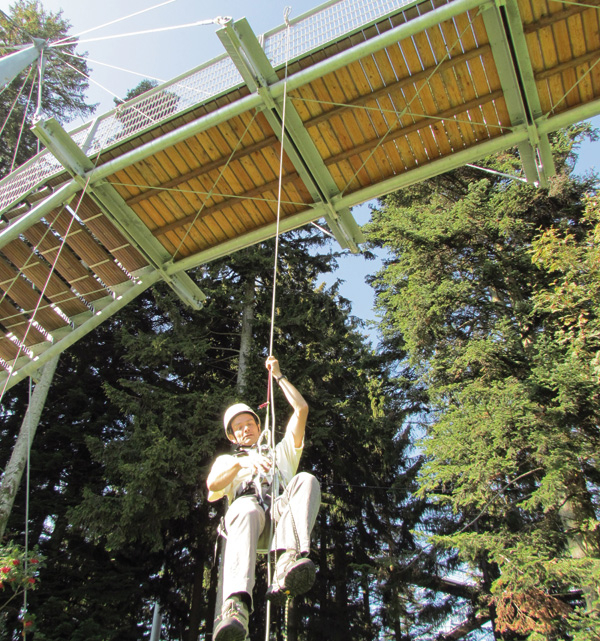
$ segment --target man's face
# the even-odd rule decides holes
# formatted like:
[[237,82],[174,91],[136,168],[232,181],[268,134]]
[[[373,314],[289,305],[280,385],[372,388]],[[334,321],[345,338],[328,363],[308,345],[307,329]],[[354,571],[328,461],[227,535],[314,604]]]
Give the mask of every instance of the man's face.
[[248,446],[254,445],[257,441],[260,434],[260,430],[254,417],[248,413],[241,413],[233,418],[230,424],[233,434],[235,442],[239,445]]

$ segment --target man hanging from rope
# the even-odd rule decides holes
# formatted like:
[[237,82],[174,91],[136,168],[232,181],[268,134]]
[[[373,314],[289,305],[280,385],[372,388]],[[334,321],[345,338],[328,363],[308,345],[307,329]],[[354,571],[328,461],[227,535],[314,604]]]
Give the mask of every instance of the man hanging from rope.
[[[225,543],[223,570],[223,604],[213,636],[214,641],[243,641],[247,638],[249,613],[252,609],[252,592],[254,587],[257,546],[269,514],[276,526],[271,543],[271,549],[278,556],[272,583],[267,592],[267,598],[276,604],[284,604],[286,599],[307,592],[315,581],[315,565],[307,557],[310,547],[310,536],[320,505],[320,487],[314,476],[304,472],[296,474],[303,448],[308,406],[301,394],[281,372],[277,359],[270,355],[265,364],[282,390],[294,411],[287,425],[285,435],[272,451],[262,445],[260,418],[249,406],[239,403],[228,408],[224,416],[224,426],[227,437],[234,445],[234,453],[217,457],[207,478],[208,501],[216,501],[225,495],[230,504],[225,517]],[[282,495],[271,499],[273,479],[277,473],[281,481]]]

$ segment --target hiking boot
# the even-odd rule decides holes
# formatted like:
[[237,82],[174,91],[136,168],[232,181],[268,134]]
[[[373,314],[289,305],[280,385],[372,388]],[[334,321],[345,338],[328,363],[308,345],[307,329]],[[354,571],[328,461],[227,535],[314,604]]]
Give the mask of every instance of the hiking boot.
[[311,588],[315,581],[316,571],[314,563],[310,559],[301,556],[294,550],[288,550],[280,556],[276,566],[275,575],[272,585],[269,588],[266,595],[271,602],[276,605],[284,605],[288,597],[294,597],[305,593]]
[[214,641],[246,641],[248,634],[248,624],[249,614],[247,606],[237,597],[232,596],[224,602],[218,624],[213,635]]

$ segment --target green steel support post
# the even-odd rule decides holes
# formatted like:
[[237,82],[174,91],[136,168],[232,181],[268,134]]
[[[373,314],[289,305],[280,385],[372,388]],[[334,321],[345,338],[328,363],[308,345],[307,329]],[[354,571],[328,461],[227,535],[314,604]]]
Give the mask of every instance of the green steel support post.
[[11,82],[25,69],[41,56],[47,45],[47,41],[39,38],[32,38],[32,46],[0,58],[0,87],[3,87]]

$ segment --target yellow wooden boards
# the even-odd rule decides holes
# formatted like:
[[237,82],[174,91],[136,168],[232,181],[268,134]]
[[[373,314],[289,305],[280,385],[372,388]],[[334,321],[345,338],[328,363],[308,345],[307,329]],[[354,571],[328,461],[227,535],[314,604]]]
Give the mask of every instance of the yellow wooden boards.
[[[33,187],[24,186],[3,210],[4,227],[0,231],[0,326],[0,362],[5,370],[16,371],[21,363],[44,362],[44,353],[126,289],[138,285],[140,273],[172,274],[273,235],[279,205],[285,230],[325,216],[334,226],[348,207],[509,146],[530,145],[535,154],[549,131],[600,112],[600,59],[599,0],[566,3],[546,0],[509,0],[505,3],[435,0],[410,4],[290,61],[289,69],[276,68],[278,81],[258,93],[241,84],[177,113],[174,99],[170,115],[156,125],[136,133],[134,119],[120,114],[120,127],[131,137],[90,156],[94,169],[58,171]],[[275,113],[280,119],[284,93],[301,126],[285,132],[286,141],[301,141],[311,152],[300,160],[284,151],[280,176],[281,131],[273,125]],[[113,189],[121,208],[151,240],[141,242],[136,232],[117,222],[96,197],[95,190],[105,180]],[[65,188],[65,198],[43,209],[60,187]],[[0,183],[0,200],[10,181]],[[332,193],[318,193],[325,183]],[[153,242],[160,252],[147,251]]]

